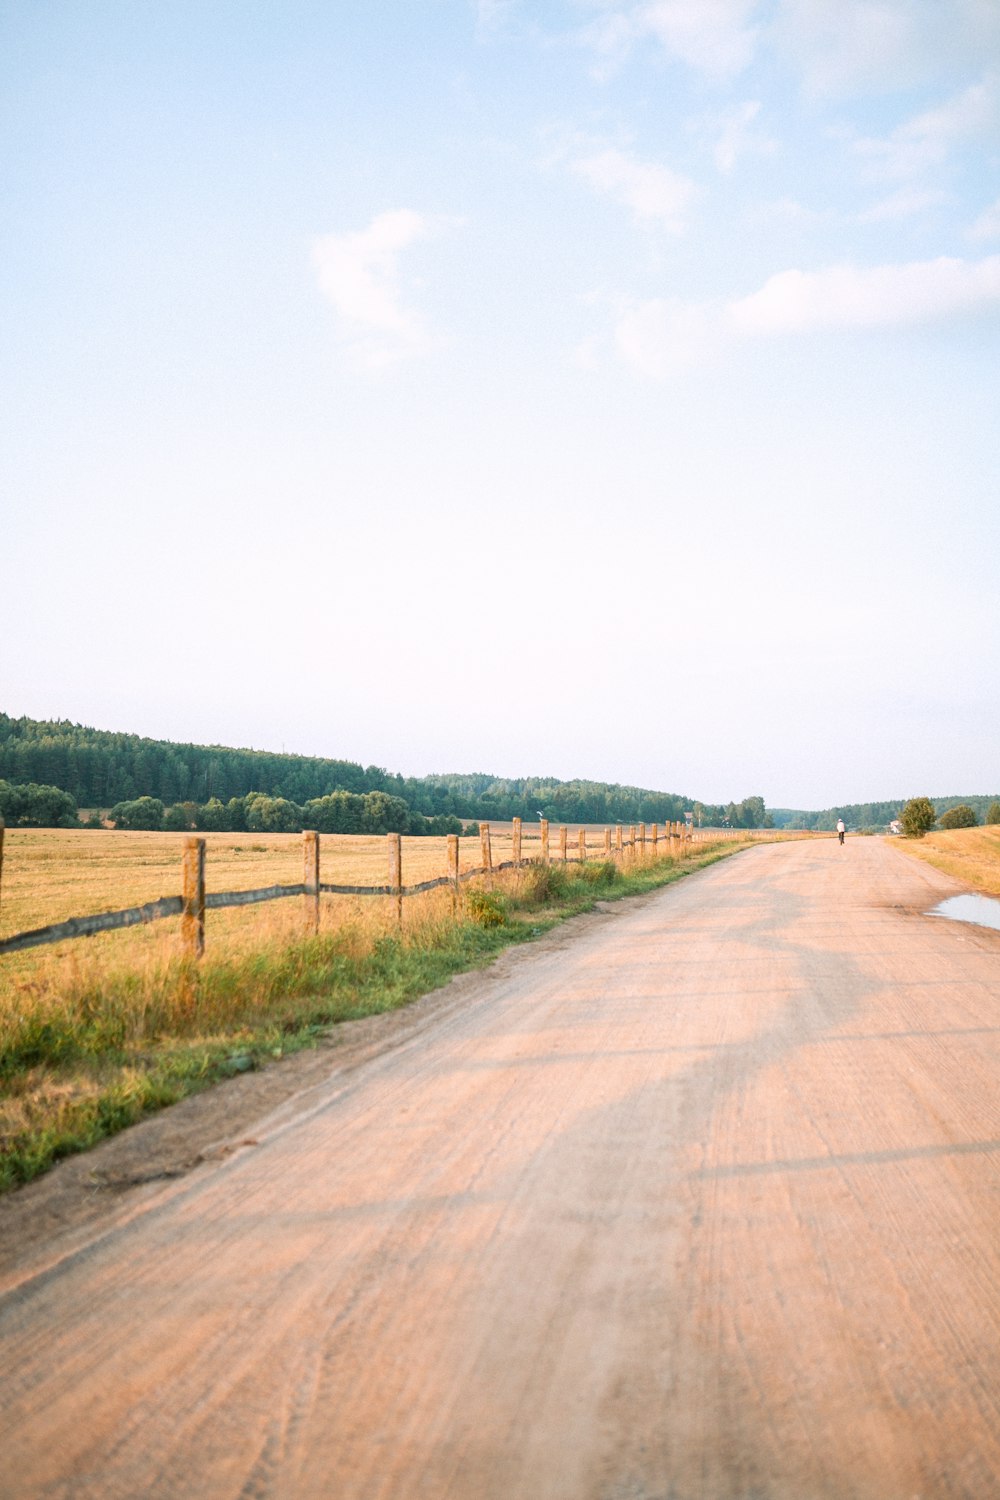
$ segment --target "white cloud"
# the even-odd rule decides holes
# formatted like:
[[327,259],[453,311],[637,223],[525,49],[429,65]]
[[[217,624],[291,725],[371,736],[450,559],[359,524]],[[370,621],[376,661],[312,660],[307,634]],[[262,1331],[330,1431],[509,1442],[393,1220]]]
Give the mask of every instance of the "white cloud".
[[657,220],[676,234],[685,228],[685,214],[697,192],[696,185],[689,179],[660,164],[644,162],[616,148],[607,148],[572,162],[573,170],[600,192],[605,193],[627,206],[639,220]]
[[1000,305],[1000,255],[975,262],[943,257],[931,261],[863,268],[847,265],[811,272],[791,270],[772,276],[757,293],[729,304],[728,313],[737,331],[751,335],[813,332],[822,330],[909,326],[952,318]]
[[911,327],[1000,310],[1000,255],[973,262],[944,258],[931,261],[863,268],[847,265],[809,272],[792,269],[770,277],[758,291],[742,299],[687,304],[671,299],[654,299],[621,307],[616,328],[616,344],[621,357],[644,374],[658,377],[710,359],[727,345],[739,340],[850,330]]
[[579,32],[579,39],[599,56],[598,75],[605,75],[623,62],[634,42],[644,37],[653,37],[667,53],[714,80],[724,81],[744,70],[753,58],[757,33],[750,20],[759,0],[647,0],[643,3],[613,4]]
[[986,240],[1000,238],[1000,197],[993,204],[986,208],[971,226],[968,232],[970,237],[974,240]]
[[924,191],[902,188],[892,193],[856,216],[859,223],[889,222],[911,217],[946,201],[946,195],[938,191]]
[[314,242],[311,255],[321,290],[342,320],[345,339],[364,364],[378,368],[431,348],[433,337],[421,313],[405,305],[399,257],[409,246],[438,232],[447,221],[402,208],[377,215],[366,229],[350,233],[326,235]]
[[741,157],[751,154],[766,155],[773,153],[777,148],[777,142],[752,128],[761,110],[761,102],[757,100],[748,100],[726,114],[710,118],[704,122],[705,127],[716,137],[713,149],[713,157],[718,171],[727,174],[732,171]]
[[800,71],[806,87],[819,94],[888,93],[941,76],[942,70],[981,68],[985,60],[1000,57],[1000,9],[995,0],[780,0],[771,33],[778,46]]
[[635,18],[639,28],[656,36],[665,49],[695,69],[717,79],[729,78],[744,70],[752,60],[756,42],[756,30],[749,22],[758,0],[655,0],[636,9]]
[[476,0],[474,5],[478,31],[483,37],[503,30],[512,19],[519,0]]
[[827,95],[886,94],[1000,63],[1000,4],[995,0],[575,0],[598,14],[575,34],[595,54],[597,76],[606,76],[620,66],[638,41],[651,38],[669,55],[716,82],[727,82],[746,70],[765,47],[777,50],[796,71],[808,92]]
[[860,138],[853,143],[853,150],[867,162],[870,176],[892,180],[901,180],[913,177],[945,161],[951,149],[963,141],[987,135],[1000,121],[1000,100],[995,80],[988,80],[973,85],[935,109],[924,112],[896,128],[887,138]]

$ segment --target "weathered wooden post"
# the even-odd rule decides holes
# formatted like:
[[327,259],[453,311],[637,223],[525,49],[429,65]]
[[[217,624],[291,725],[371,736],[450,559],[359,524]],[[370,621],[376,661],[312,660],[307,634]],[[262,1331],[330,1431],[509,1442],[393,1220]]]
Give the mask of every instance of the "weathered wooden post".
[[447,835],[447,851],[448,873],[452,883],[452,909],[453,915],[457,912],[459,895],[459,836],[455,834]]
[[652,838],[653,854],[655,858],[658,853],[658,823],[654,821],[652,828]]
[[623,825],[619,824],[616,824],[616,851],[621,854],[623,847]]
[[612,845],[612,835],[610,826],[606,826],[604,830],[604,853],[606,858],[611,857]]
[[635,825],[629,825],[629,834],[628,843],[630,851],[634,856],[636,841],[636,829]]
[[640,852],[643,857],[645,856],[646,834],[646,826],[643,821],[639,826],[639,840]]
[[548,865],[550,861],[549,852],[549,825],[548,820],[544,818],[540,820],[541,846],[541,856],[543,865]]
[[522,820],[520,817],[514,817],[512,821],[512,857],[515,868],[520,868],[521,860]]
[[389,884],[395,893],[397,923],[402,926],[403,908],[401,855],[401,835],[397,832],[387,834],[389,874]]
[[185,839],[182,861],[182,900],[183,904],[181,930],[183,952],[186,957],[199,958],[204,954],[205,934],[205,860],[206,840],[199,837],[189,837]]
[[567,858],[567,827],[561,824],[559,837],[560,857],[562,862],[566,864]]
[[489,823],[480,823],[480,830],[482,863],[488,884],[492,879],[492,864],[491,833]]
[[581,864],[585,863],[587,858],[587,850],[586,833],[585,829],[581,826],[578,836],[579,858]]
[[303,834],[304,875],[303,882],[305,887],[304,902],[304,917],[306,930],[313,935],[318,934],[320,917],[320,839],[318,831],[305,830]]

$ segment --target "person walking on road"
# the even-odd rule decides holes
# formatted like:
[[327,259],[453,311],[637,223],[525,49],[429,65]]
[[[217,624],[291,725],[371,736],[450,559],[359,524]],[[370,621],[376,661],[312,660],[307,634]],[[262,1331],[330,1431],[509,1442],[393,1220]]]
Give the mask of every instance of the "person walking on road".
[[846,828],[842,818],[837,821],[836,828],[840,845],[844,845]]

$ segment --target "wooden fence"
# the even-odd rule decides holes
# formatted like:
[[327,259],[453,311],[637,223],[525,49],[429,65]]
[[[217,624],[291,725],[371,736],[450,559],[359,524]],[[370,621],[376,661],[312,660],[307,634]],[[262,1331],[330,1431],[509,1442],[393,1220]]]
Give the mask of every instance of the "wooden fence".
[[[403,884],[401,836],[397,833],[387,834],[388,880],[385,884],[364,886],[323,882],[320,877],[321,835],[310,830],[303,834],[304,881],[239,891],[213,892],[206,891],[206,840],[196,836],[185,838],[182,856],[182,893],[126,909],[73,918],[0,939],[0,954],[180,916],[183,953],[198,958],[204,953],[206,911],[254,904],[292,897],[303,897],[306,931],[318,932],[321,894],[393,898],[401,922],[404,898],[450,886],[454,909],[462,881],[551,862],[549,822],[540,819],[540,855],[523,857],[521,819],[515,817],[512,828],[513,859],[494,864],[490,824],[480,824],[482,865],[460,872],[458,835],[447,835],[447,874],[407,886]],[[660,834],[660,825],[631,825],[626,838],[623,824],[604,828],[601,848],[588,845],[586,828],[579,828],[576,854],[569,855],[567,826],[560,826],[558,833],[559,862],[622,857],[626,852],[658,854],[661,840],[669,853],[683,852],[686,842],[746,837],[744,830],[693,830],[681,823],[667,823]],[[3,823],[0,819],[0,887],[2,891]]]

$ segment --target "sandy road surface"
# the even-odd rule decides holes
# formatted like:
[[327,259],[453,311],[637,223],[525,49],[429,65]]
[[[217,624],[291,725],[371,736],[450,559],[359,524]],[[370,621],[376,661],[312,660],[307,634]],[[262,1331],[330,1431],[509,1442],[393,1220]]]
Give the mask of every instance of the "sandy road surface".
[[251,1145],[154,1191],[84,1248],[67,1238],[34,1273],[23,1264],[0,1300],[0,1492],[6,1497],[330,1497],[334,1500],[716,1500],[1000,1496],[1000,935],[920,915],[953,882],[875,839],[763,846],[584,928],[572,943],[551,943],[478,980],[460,1005],[444,1003],[418,1032],[262,1122]]

